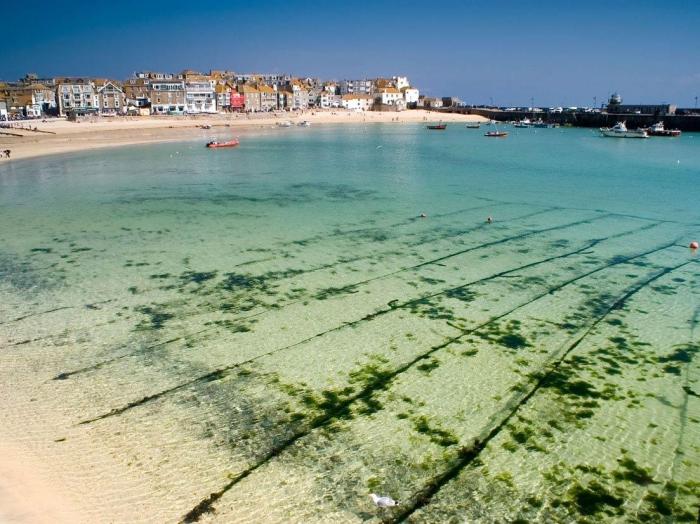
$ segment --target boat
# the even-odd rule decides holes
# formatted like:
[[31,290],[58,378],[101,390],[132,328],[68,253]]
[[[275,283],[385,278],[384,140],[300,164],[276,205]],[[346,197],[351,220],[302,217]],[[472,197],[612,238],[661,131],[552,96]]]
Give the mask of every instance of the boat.
[[648,138],[649,136],[646,131],[641,129],[633,130],[628,130],[624,122],[619,122],[611,128],[600,128],[602,135],[606,137],[631,138]]
[[301,127],[310,127],[311,125],[311,123],[309,121],[305,120],[297,124]]
[[284,121],[282,122],[278,122],[276,125],[279,127],[283,127],[287,128],[288,127],[292,127],[292,122],[288,121]]
[[480,122],[469,122],[465,124],[465,127],[469,129],[479,129],[480,127]]
[[207,130],[211,129],[211,125],[209,124],[203,124],[199,127],[202,129]]
[[545,122],[541,119],[536,120],[538,121],[532,122],[532,127],[537,128],[553,128],[558,127],[558,124]]
[[532,122],[527,118],[525,118],[521,120],[514,123],[514,127],[519,128],[527,128],[532,127]]
[[681,131],[677,129],[665,129],[663,122],[659,122],[646,129],[649,136],[657,136],[672,137],[676,137],[681,135]]
[[239,145],[239,139],[235,138],[225,142],[212,141],[206,144],[206,148],[224,148],[235,147]]
[[441,122],[440,123],[427,126],[427,129],[432,130],[445,130],[447,126],[448,125]]
[[492,131],[488,131],[483,135],[486,137],[506,137],[509,133],[505,131],[499,131],[495,120],[492,120],[491,123],[493,124],[495,129]]

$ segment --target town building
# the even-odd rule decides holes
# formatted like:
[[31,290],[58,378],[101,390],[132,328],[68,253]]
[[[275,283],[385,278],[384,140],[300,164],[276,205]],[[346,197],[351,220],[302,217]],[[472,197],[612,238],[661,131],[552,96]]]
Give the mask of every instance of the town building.
[[339,94],[343,95],[350,94],[365,94],[369,95],[373,94],[374,86],[372,80],[344,80],[339,83]]
[[432,97],[420,96],[419,101],[418,99],[417,107],[422,108],[428,108],[432,109],[439,108],[443,107],[443,103],[441,98]]
[[76,79],[64,78],[57,80],[56,93],[56,98],[59,114],[63,116],[71,112],[77,114],[97,113],[99,104],[98,96],[95,90],[93,82],[88,79],[78,78]]
[[214,86],[214,90],[216,95],[216,102],[217,108],[219,112],[231,112],[231,95],[233,88],[233,86],[227,82],[219,82]]
[[143,78],[129,78],[122,86],[126,101],[127,107],[144,108],[148,106],[150,102],[149,96],[150,84],[150,80]]
[[216,97],[216,93],[214,92],[213,81],[207,77],[191,71],[185,71],[181,74],[185,77],[185,112],[190,114],[203,113],[217,113]]
[[278,109],[278,98],[277,91],[275,88],[265,84],[258,85],[258,90],[260,94],[260,111],[273,111]]
[[367,94],[346,94],[341,96],[341,103],[343,108],[356,111],[366,111],[371,110],[374,104],[374,96]]
[[172,78],[168,79],[164,79],[158,80],[154,80],[150,83],[148,91],[148,96],[151,106],[151,114],[184,114],[186,111],[186,98],[185,85],[184,81]]
[[100,114],[109,115],[125,114],[127,108],[126,103],[126,98],[123,90],[120,85],[114,81],[106,80],[97,80],[94,82],[98,100],[98,107]]
[[230,95],[230,110],[238,112],[245,110],[245,99],[244,95],[240,92],[238,88],[232,88]]
[[394,87],[401,91],[402,90],[409,87],[410,86],[410,82],[409,82],[407,77],[399,76],[393,76],[392,79],[392,83]]
[[376,102],[383,105],[392,106],[403,106],[405,109],[405,102],[404,98],[403,93],[394,87],[384,87],[378,89],[376,95]]
[[322,91],[319,96],[319,101],[318,103],[319,107],[324,109],[337,108],[341,107],[342,105],[341,95],[335,94],[334,92]]
[[407,107],[411,108],[415,108],[420,96],[418,89],[410,87],[404,87],[400,89],[403,94]]
[[257,112],[261,110],[261,95],[259,90],[252,84],[243,84],[238,86],[238,92],[243,97],[244,105],[244,110],[247,112]]

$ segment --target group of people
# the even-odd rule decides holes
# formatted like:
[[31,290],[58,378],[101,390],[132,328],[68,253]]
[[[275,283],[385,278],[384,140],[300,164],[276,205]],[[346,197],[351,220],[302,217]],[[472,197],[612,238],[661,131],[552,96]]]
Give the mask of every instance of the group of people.
[[4,157],[9,159],[11,154],[11,150],[7,149],[1,152],[0,153],[0,157]]

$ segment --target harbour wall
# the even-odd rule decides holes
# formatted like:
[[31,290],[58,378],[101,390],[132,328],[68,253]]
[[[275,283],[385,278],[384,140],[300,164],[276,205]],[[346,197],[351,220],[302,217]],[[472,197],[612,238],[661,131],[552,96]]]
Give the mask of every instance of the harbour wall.
[[583,112],[573,112],[553,113],[547,112],[535,113],[527,111],[504,111],[479,108],[466,108],[456,107],[454,108],[441,108],[433,111],[452,113],[473,114],[499,121],[516,121],[524,118],[535,119],[541,118],[545,122],[580,127],[610,127],[621,121],[625,121],[628,128],[633,129],[650,126],[662,120],[666,129],[678,129],[686,132],[691,131],[700,132],[700,115],[670,115],[601,113]]

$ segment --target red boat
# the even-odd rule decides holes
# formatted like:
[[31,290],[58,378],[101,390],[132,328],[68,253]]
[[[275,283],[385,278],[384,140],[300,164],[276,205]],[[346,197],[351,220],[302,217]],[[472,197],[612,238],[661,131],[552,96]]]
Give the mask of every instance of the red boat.
[[438,124],[433,125],[429,125],[428,124],[427,129],[432,130],[445,130],[447,126],[446,124],[440,123]]
[[506,137],[508,134],[508,132],[502,131],[489,131],[483,136],[490,137]]
[[208,148],[220,148],[235,147],[239,145],[239,140],[235,138],[234,139],[224,142],[212,141],[206,144],[207,149]]

